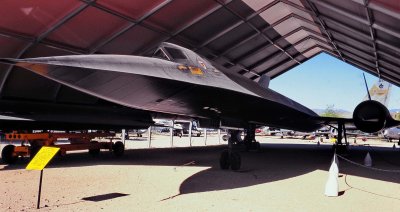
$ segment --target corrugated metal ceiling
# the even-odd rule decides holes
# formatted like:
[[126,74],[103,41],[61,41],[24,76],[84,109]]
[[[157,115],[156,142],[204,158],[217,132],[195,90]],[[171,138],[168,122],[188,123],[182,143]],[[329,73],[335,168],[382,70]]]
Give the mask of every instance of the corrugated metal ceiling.
[[[260,75],[265,74],[273,78],[302,63],[322,51],[395,84],[400,86],[400,72],[398,68],[400,64],[400,2],[395,0],[328,0],[201,0],[191,1],[183,0],[137,0],[133,1],[123,0],[72,0],[58,1],[36,0],[4,0],[0,9],[0,57],[19,58],[74,54],[120,54],[149,55],[160,42],[166,41],[187,47],[235,72],[257,81]],[[0,93],[2,99],[19,99],[56,102],[81,103],[87,97],[71,98],[75,93],[60,85],[23,70],[0,64]]]

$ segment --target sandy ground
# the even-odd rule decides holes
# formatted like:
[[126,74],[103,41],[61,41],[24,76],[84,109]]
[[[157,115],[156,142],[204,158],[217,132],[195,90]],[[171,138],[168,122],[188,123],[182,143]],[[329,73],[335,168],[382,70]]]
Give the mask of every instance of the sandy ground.
[[[43,186],[40,211],[339,211],[400,211],[400,173],[374,171],[340,160],[339,197],[324,197],[324,189],[332,156],[331,143],[322,143],[318,146],[315,141],[308,141],[297,139],[282,139],[267,137],[257,137],[262,144],[262,152],[242,152],[242,169],[236,172],[219,169],[218,160],[220,152],[225,146],[217,145],[223,141],[214,136],[209,136],[206,142],[208,146],[204,147],[204,137],[194,138],[192,145],[197,147],[183,147],[190,145],[188,137],[174,138],[173,144],[180,148],[168,148],[171,144],[169,137],[154,135],[149,150],[147,138],[135,138],[126,142],[127,150],[122,158],[114,158],[110,152],[104,151],[96,159],[84,152],[72,153],[62,158],[55,158],[44,171]],[[36,211],[36,205],[40,171],[28,171],[24,169],[28,160],[24,159],[12,166],[0,164],[0,211]],[[368,150],[371,154],[375,168],[395,170],[400,170],[400,151],[398,146],[393,150],[393,143],[370,140],[366,142],[358,141],[358,145],[352,145],[350,154],[345,157],[361,164]]]

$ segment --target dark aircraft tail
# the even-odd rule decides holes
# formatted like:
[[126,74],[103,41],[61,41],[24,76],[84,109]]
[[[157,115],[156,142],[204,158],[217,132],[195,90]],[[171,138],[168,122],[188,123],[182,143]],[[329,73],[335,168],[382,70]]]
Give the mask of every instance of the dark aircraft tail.
[[258,84],[262,87],[266,89],[268,89],[270,81],[270,77],[264,74],[264,75],[261,76],[258,82]]

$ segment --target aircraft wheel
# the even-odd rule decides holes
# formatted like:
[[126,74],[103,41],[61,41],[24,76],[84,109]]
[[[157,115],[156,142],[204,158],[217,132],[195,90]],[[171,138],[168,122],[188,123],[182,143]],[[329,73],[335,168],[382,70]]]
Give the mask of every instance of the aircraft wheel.
[[261,150],[261,146],[259,142],[254,142],[254,146],[257,151],[260,151]]
[[235,152],[234,152],[232,153],[231,153],[230,157],[230,161],[231,169],[234,170],[239,170],[241,166],[241,158],[239,153]]
[[4,147],[1,154],[3,162],[7,164],[12,164],[16,162],[18,158],[17,156],[13,156],[13,154],[15,147],[14,145],[8,145]]
[[[100,149],[98,148],[94,149],[89,149],[89,151],[88,151],[91,156],[98,156],[100,153]],[[97,141],[92,141],[89,143],[93,144],[97,144],[99,142]]]
[[220,159],[220,168],[224,170],[228,169],[230,165],[230,159],[228,150],[224,150],[221,154]]
[[112,150],[113,148],[113,152],[116,157],[121,157],[124,153],[124,144],[121,142],[119,141],[114,144],[113,145]]

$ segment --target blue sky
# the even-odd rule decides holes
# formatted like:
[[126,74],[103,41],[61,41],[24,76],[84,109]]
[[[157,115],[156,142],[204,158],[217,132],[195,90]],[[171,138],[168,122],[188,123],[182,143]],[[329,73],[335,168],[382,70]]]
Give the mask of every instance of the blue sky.
[[[328,105],[334,105],[334,109],[343,109],[352,112],[359,102],[361,102],[367,93],[362,75],[363,71],[355,67],[324,53],[322,53],[275,78],[270,83],[270,88],[312,109],[326,109]],[[400,108],[400,89],[396,86],[392,86],[388,107],[390,109],[396,109]],[[375,76],[365,73],[369,88],[379,79]]]

